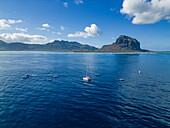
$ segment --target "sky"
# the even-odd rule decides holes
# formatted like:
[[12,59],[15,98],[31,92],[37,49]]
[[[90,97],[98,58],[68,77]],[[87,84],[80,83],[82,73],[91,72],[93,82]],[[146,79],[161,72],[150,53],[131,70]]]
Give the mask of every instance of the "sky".
[[0,39],[9,43],[14,42],[22,42],[32,44],[42,44],[50,42],[54,40],[60,40],[75,41],[79,42],[83,44],[88,44],[99,48],[105,45],[114,43],[120,35],[126,35],[135,38],[140,42],[143,49],[156,50],[170,50],[170,0],[0,0]]

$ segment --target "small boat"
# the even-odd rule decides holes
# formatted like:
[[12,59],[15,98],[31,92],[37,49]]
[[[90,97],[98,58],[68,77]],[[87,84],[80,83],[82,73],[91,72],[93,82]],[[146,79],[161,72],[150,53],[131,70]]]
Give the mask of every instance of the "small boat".
[[23,79],[25,79],[29,78],[29,76],[23,76]]
[[139,75],[141,72],[142,71],[138,71]]
[[26,76],[31,77],[29,76],[33,76],[33,74],[26,74]]
[[100,76],[102,74],[95,74],[95,76]]
[[60,76],[53,76],[53,78],[58,78]]
[[91,82],[91,78],[88,76],[84,77],[83,76],[83,81],[89,82],[90,80]]
[[48,79],[48,81],[52,81],[52,79]]
[[123,79],[117,79],[120,81],[126,81]]

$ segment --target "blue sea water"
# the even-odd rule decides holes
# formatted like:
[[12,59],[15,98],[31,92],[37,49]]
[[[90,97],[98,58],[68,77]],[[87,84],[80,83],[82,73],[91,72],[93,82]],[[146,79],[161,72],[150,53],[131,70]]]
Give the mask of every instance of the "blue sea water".
[[[170,127],[170,54],[100,54],[66,53],[44,52],[0,52],[0,128],[146,128],[163,128]],[[91,76],[92,80],[91,82],[83,82],[82,79],[85,75]],[[26,74],[35,74],[27,79],[21,78]],[[57,75],[59,75],[59,78],[52,78]],[[125,79],[125,81],[120,81],[117,79]],[[101,74],[101,76],[95,76],[95,74]]]

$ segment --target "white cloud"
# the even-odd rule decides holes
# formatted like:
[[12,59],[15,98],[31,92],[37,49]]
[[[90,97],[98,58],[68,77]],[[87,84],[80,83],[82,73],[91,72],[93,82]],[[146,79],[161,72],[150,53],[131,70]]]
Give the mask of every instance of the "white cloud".
[[24,21],[20,20],[12,20],[10,19],[5,21],[8,21],[6,22],[10,24],[21,23]]
[[55,41],[56,40],[52,39],[49,41],[51,43]]
[[68,2],[65,2],[63,3],[64,7],[68,7]]
[[51,32],[54,34],[61,35],[61,33],[59,32]]
[[37,28],[38,30],[45,31],[50,31],[46,28]]
[[69,34],[66,36],[72,38],[75,37],[79,37],[88,38],[89,37],[87,33],[83,32],[77,32],[74,34]]
[[74,0],[74,3],[78,5],[81,4],[85,3],[82,1],[84,0]]
[[5,22],[7,21],[5,20],[0,20],[0,30],[5,29],[9,29],[11,26]]
[[26,32],[28,31],[28,28],[16,28],[17,31]]
[[65,27],[64,26],[60,26],[61,31],[62,30],[65,30]]
[[56,38],[58,39],[51,39],[49,42],[51,43],[57,40],[58,41],[62,41],[62,39],[60,38]]
[[170,0],[124,0],[123,4],[123,8],[119,11],[123,14],[126,14],[132,18],[133,18],[132,23],[135,24],[152,24],[158,22],[162,20],[169,20],[170,12]]
[[100,35],[100,31],[99,27],[95,24],[91,24],[91,26],[90,27],[86,27],[85,29],[85,33],[86,31],[88,35],[91,36],[96,37],[94,36],[99,36]]
[[50,28],[51,26],[48,24],[42,24],[42,27]]
[[0,39],[1,39],[7,42],[22,42],[32,44],[37,43],[41,44],[45,43],[46,40],[47,42],[47,38],[41,35],[32,35],[21,33],[15,33],[11,34],[7,33],[3,33],[1,34],[0,35]]
[[9,20],[4,19],[0,19],[0,30],[5,29],[10,29],[11,27],[10,23],[11,24],[14,24],[24,22],[21,20],[13,20],[9,19]]
[[60,38],[58,38],[55,40],[62,41],[62,39]]
[[47,29],[45,28],[37,28],[37,29],[42,31]]
[[37,28],[38,30],[45,31],[50,31],[49,28],[54,28],[48,24],[42,24],[42,27],[41,28]]
[[100,31],[99,27],[95,24],[91,24],[91,26],[89,27],[87,27],[83,30],[86,32],[77,32],[74,34],[68,34],[67,37],[81,37],[86,38],[91,37],[95,37],[100,35]]

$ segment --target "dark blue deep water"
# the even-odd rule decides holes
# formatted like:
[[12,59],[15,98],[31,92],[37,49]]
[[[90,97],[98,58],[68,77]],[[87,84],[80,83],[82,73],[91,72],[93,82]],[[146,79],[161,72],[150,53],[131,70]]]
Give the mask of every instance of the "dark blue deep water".
[[[0,128],[132,128],[163,128],[170,127],[170,54],[81,54],[65,53],[43,52],[0,52]],[[91,77],[92,81],[88,83],[82,81],[82,77],[86,75]],[[26,74],[35,74],[27,79],[21,78]],[[59,74],[59,78],[54,78],[52,77]],[[125,81],[118,81],[118,79],[125,79]],[[95,76],[95,74],[101,74],[101,76]],[[140,69],[141,74],[137,73]],[[52,82],[48,80],[52,78]]]

